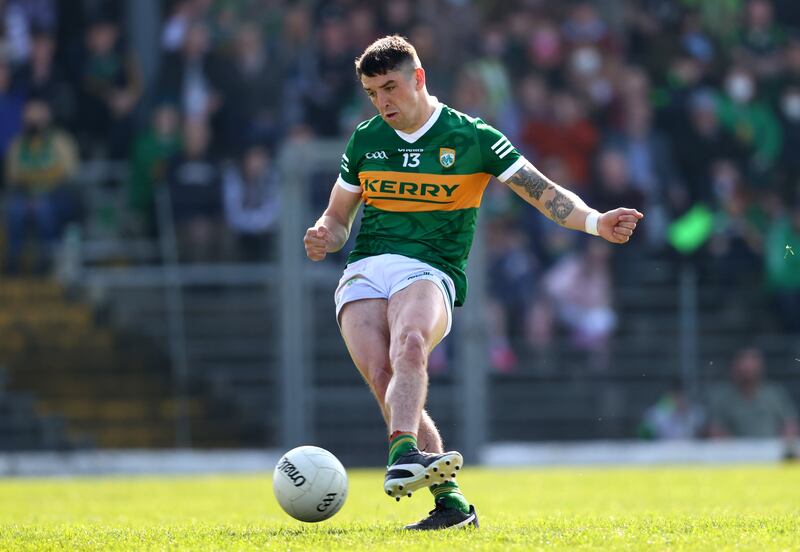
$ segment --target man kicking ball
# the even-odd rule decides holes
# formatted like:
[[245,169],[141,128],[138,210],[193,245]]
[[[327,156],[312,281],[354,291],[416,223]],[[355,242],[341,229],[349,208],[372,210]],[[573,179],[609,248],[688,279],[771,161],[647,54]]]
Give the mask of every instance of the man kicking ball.
[[451,330],[453,307],[463,305],[467,290],[465,270],[482,195],[492,176],[510,186],[513,191],[552,220],[568,228],[582,230],[618,244],[628,242],[643,214],[633,209],[619,208],[602,214],[589,208],[578,196],[547,179],[523,157],[502,133],[481,121],[447,107],[426,91],[426,74],[413,46],[400,36],[387,36],[372,43],[356,61],[356,75],[379,114],[357,126],[341,159],[340,173],[324,213],[303,238],[308,257],[315,262],[344,247],[359,204],[365,202],[360,230],[335,294],[337,320],[351,357],[378,401],[389,432],[389,456],[383,491],[397,499],[429,486],[436,506],[429,516],[406,529],[425,530],[478,526],[476,510],[465,498],[455,480],[464,463],[460,452],[444,450],[439,432],[424,408],[428,386],[427,363],[430,352]]

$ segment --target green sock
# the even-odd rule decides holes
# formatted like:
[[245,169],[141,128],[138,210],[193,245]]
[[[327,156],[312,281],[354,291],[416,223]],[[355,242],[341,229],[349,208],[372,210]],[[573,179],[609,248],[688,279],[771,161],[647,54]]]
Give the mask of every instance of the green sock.
[[466,514],[470,512],[470,505],[463,495],[458,485],[455,481],[448,481],[443,483],[432,485],[430,490],[434,497],[435,501],[442,501],[445,507],[457,509]]
[[390,437],[390,441],[388,461],[387,465],[391,465],[401,456],[413,448],[417,447],[417,441],[416,434],[409,432],[394,431]]

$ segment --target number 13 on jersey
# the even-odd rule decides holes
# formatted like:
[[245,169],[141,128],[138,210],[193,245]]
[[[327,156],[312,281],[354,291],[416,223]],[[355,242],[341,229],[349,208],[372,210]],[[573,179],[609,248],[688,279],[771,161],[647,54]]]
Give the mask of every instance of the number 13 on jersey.
[[421,154],[417,153],[403,153],[403,167],[415,167],[419,166],[420,162],[419,158]]

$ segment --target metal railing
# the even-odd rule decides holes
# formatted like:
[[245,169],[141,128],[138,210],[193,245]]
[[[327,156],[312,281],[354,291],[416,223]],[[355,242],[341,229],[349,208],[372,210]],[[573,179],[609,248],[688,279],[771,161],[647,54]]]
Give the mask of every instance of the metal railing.
[[191,420],[189,413],[187,392],[189,376],[189,364],[187,350],[183,285],[180,279],[181,269],[170,195],[167,186],[161,186],[156,196],[157,218],[159,225],[159,240],[163,263],[163,277],[165,300],[167,307],[167,315],[170,351],[170,357],[172,361],[172,383],[176,407],[175,414],[175,424],[176,446],[182,448],[191,447]]

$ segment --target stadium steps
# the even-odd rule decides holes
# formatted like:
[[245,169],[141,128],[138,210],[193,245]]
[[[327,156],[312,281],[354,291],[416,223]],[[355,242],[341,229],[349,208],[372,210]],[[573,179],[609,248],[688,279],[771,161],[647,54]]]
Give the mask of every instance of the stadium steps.
[[[98,325],[95,321],[97,313],[89,303],[70,296],[55,283],[35,280],[16,280],[0,287],[0,297],[9,299],[0,316],[0,362],[8,367],[8,387],[13,393],[30,392],[36,397],[31,411],[43,419],[62,419],[65,433],[64,440],[74,445],[92,445],[100,447],[134,446],[163,447],[175,445],[175,402],[169,362],[163,351],[148,338]],[[198,386],[190,387],[187,401],[194,442],[207,446],[229,442],[235,431],[214,426],[213,420],[220,408]]]
[[[268,286],[196,286],[184,288],[182,294],[184,309],[183,318],[190,385],[214,404],[214,416],[201,425],[224,436],[207,446],[260,446],[273,443],[276,437],[278,409],[276,376],[280,351],[276,344],[277,321],[270,315],[277,310],[275,294]],[[169,351],[169,322],[164,291],[159,289],[114,289],[107,298],[106,312],[116,326],[153,339],[164,352]]]
[[29,393],[5,389],[5,383],[0,388],[0,451],[35,450],[60,449],[69,448],[71,444],[66,434],[63,419],[57,415],[48,415],[36,411],[34,397]]

